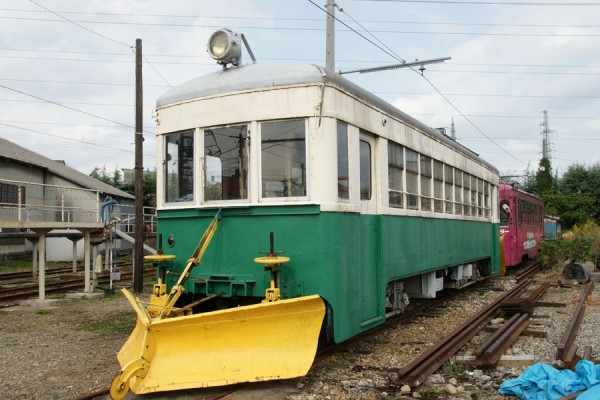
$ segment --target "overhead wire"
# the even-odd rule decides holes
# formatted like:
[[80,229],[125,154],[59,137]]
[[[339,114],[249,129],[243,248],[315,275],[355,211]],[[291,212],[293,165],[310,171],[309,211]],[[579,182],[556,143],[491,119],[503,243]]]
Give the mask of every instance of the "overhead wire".
[[[30,2],[64,20],[75,25],[80,28],[88,32],[98,36],[104,39],[127,47],[135,53],[135,47],[131,45],[118,40],[114,39],[95,31],[88,28],[75,21],[68,18],[45,7],[33,0],[30,0]],[[142,57],[155,71],[171,88],[172,86],[156,68],[149,60],[142,55]]]
[[494,1],[462,0],[357,0],[360,1],[383,2],[414,3],[446,4],[473,5],[499,5],[522,6],[600,6],[600,2],[529,2],[531,1],[522,2],[506,1],[508,2]]
[[[457,35],[480,36],[514,36],[547,37],[595,37],[600,36],[597,34],[573,33],[551,33],[547,34],[525,33],[490,33],[468,32],[425,31],[409,31],[387,30],[374,30],[375,33],[387,33],[431,35]],[[191,24],[183,24],[151,23],[124,21],[102,21],[84,20],[82,21],[73,21],[74,23],[101,24],[124,25],[151,26],[160,26],[201,28],[207,28],[216,29],[221,27],[221,25],[203,24],[205,25]],[[292,27],[288,26],[284,27],[270,26],[237,26],[238,29],[249,30],[278,30],[311,31],[325,31],[320,27]],[[0,16],[0,19],[23,20],[27,20],[51,22],[65,22],[55,19],[11,17]],[[350,29],[347,31],[356,33],[359,31]],[[343,28],[340,32],[344,32]]]
[[[265,20],[270,21],[274,20],[279,21],[308,21],[320,23],[323,21],[316,18],[283,17],[285,18],[272,16],[266,17],[238,15],[208,15],[188,14],[184,15],[176,14],[155,14],[127,13],[78,11],[60,10],[61,14],[95,15],[106,16],[136,17],[161,18],[182,18],[195,19],[202,18],[212,20],[218,19],[241,20]],[[44,11],[28,9],[16,9],[0,8],[0,11],[44,13]],[[388,23],[414,23],[409,21],[374,20],[364,21],[365,22]],[[545,25],[515,25],[518,26],[557,26],[544,24]],[[444,22],[426,22],[429,24],[444,24]],[[475,23],[467,25],[489,25],[484,23]],[[581,4],[594,5],[599,3],[583,3]],[[447,3],[463,4],[456,1],[451,2]],[[469,3],[477,4],[474,1]],[[492,2],[484,4],[493,4]],[[557,3],[548,3],[554,5]],[[570,5],[575,3],[566,3]],[[508,4],[506,3],[498,3],[501,4]],[[590,27],[586,25],[583,27]]]
[[[81,140],[76,139],[57,135],[28,128],[21,127],[16,125],[8,124],[0,122],[0,126],[4,126],[12,128],[26,131],[31,132],[64,140],[82,143],[87,145],[91,145],[108,149],[113,150],[130,153],[134,153],[134,150],[128,150],[121,148],[109,146],[97,143],[88,142]],[[149,154],[143,154],[150,157],[155,157],[155,155]]]
[[[409,65],[408,68],[422,77],[447,103],[475,129],[503,152],[522,164],[528,164],[521,160],[506,150],[492,139],[472,121],[457,107],[427,78]],[[372,34],[371,34],[378,42],[383,44],[387,49],[383,49],[380,45],[375,45],[380,49],[401,63],[405,63],[405,60],[398,55],[381,41]],[[335,16],[320,7],[312,0],[307,0],[328,15],[339,21],[352,30],[355,30],[349,26]],[[374,43],[358,32],[355,32],[360,36],[366,39],[371,43]],[[346,11],[343,12],[348,15]],[[359,26],[363,26],[359,24]]]
[[[104,117],[69,106],[47,99],[34,95],[0,84],[0,88],[2,88],[30,97],[67,109],[90,116],[106,121],[110,122],[133,129],[136,129],[133,126],[120,122]],[[153,134],[154,133],[144,130],[145,133]]]
[[[110,122],[115,124],[133,129],[135,129],[133,126],[116,121],[88,112],[37,96],[0,84],[0,87],[20,94],[28,96],[47,103],[62,107],[67,109]],[[52,14],[81,28],[104,39],[124,46],[135,51],[134,47],[118,40],[114,39],[90,29],[51,10],[33,0],[30,0],[30,2]],[[3,123],[0,123],[1,125],[43,134],[42,132]],[[148,60],[146,60],[147,62],[164,81],[170,86],[172,86]],[[92,144],[102,147],[119,150],[119,149],[104,145],[96,144]],[[83,142],[76,139],[66,139],[69,140],[78,141],[83,143],[90,144],[89,142]],[[142,131],[154,135],[154,133],[146,130]],[[56,135],[48,134],[49,135],[64,138]]]

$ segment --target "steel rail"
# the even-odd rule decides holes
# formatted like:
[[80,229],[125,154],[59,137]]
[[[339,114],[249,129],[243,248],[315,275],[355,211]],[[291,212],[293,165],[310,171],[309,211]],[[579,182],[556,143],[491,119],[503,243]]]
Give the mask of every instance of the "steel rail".
[[396,376],[392,377],[392,383],[399,385],[405,383],[412,387],[418,387],[447,360],[477,334],[480,330],[484,328],[490,318],[499,312],[501,303],[505,300],[513,297],[525,290],[527,286],[532,283],[529,279],[522,282],[483,309],[451,332],[427,350],[414,360],[399,370]]
[[[13,272],[0,274],[0,284],[5,284],[10,283],[15,281],[19,281],[27,279],[31,279],[36,277],[31,270],[26,272]],[[62,267],[60,268],[49,268],[44,271],[46,276],[51,275],[72,273],[73,267]]]
[[541,269],[542,265],[542,263],[538,261],[527,267],[522,271],[521,271],[517,274],[515,278],[517,282],[519,282],[530,277],[535,274]]
[[[24,299],[37,296],[39,293],[39,289],[37,285],[27,285],[14,288],[0,290],[0,302]],[[46,283],[46,293],[63,293],[75,289],[79,289],[83,287],[85,283],[85,278],[77,278],[58,282]],[[110,279],[109,274],[98,276],[98,284],[104,284],[109,283]],[[125,280],[132,277],[132,272],[123,272],[121,275],[121,280]],[[144,271],[145,275],[150,274],[154,274],[154,270],[150,269]]]
[[575,339],[585,311],[587,297],[590,295],[594,288],[594,283],[590,282],[587,287],[582,293],[573,315],[561,340],[559,343],[556,356],[556,359],[562,360],[567,368],[573,367],[578,360],[577,351],[577,346],[575,346]]
[[506,327],[506,329],[499,335],[495,341],[489,343],[487,347],[484,350],[480,357],[475,360],[474,364],[478,366],[489,365],[487,366],[492,366],[496,364],[504,353],[512,344],[516,339],[526,328],[529,324],[529,314],[526,313],[522,314],[515,314],[512,318],[516,317],[512,323]]

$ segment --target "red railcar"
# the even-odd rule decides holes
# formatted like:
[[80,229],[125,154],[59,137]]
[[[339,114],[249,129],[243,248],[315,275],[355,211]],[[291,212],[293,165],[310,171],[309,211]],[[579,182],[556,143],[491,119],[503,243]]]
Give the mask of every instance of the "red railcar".
[[503,247],[504,255],[507,267],[515,266],[522,262],[524,258],[531,258],[538,254],[544,235],[544,203],[539,197],[520,190],[513,185],[507,184],[499,184],[500,226],[500,235],[503,236]]

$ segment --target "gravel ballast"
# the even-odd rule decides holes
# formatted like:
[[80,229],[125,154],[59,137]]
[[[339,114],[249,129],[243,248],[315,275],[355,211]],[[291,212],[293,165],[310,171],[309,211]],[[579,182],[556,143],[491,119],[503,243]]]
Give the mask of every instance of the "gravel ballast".
[[[419,388],[391,385],[391,379],[398,370],[513,285],[515,281],[509,276],[492,279],[484,285],[467,289],[443,301],[442,305],[429,314],[412,319],[335,353],[316,363],[305,377],[262,385],[249,385],[253,389],[265,387],[269,394],[260,393],[262,397],[295,400],[370,399],[502,399],[497,390],[502,381],[518,376],[526,367],[497,367],[475,368],[448,362]],[[135,314],[126,299],[119,294],[101,299],[87,299],[51,301],[26,305],[0,305],[0,358],[4,361],[0,373],[0,383],[5,392],[5,398],[20,399],[74,399],[108,387],[119,368],[116,355],[135,325]],[[557,348],[585,286],[560,287],[556,274],[539,274],[536,281],[548,280],[552,285],[540,301],[547,303],[564,303],[563,307],[535,307],[533,319],[547,332],[547,338],[521,335],[506,353],[514,355],[535,355],[535,361],[561,367],[555,358]],[[600,301],[600,289],[595,289],[588,300],[585,314],[576,342],[580,349],[590,345],[596,353],[600,347],[600,311],[597,305]],[[196,390],[161,395],[137,396],[131,394],[126,398],[202,398],[216,391]],[[459,351],[458,355],[469,355],[490,333],[485,331]],[[253,398],[249,393],[245,398],[243,389],[223,399]]]

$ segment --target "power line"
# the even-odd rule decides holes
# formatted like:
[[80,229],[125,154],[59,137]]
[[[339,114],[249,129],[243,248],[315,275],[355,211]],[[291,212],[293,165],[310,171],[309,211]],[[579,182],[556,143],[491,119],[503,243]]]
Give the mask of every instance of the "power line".
[[[600,34],[579,34],[575,33],[571,34],[561,33],[563,34],[554,33],[546,34],[524,33],[503,33],[457,32],[435,31],[410,31],[388,30],[373,30],[374,33],[416,34],[423,35],[456,35],[479,36],[514,36],[537,37],[596,37]],[[206,28],[217,29],[223,27],[220,25],[211,25],[155,23],[149,23],[113,21],[102,21],[82,20],[73,22],[79,25],[82,23],[93,24],[124,25],[151,26],[188,27],[193,28]],[[300,31],[314,31],[323,32],[324,28],[296,27],[252,26],[236,26],[237,29],[250,30],[277,30]],[[13,20],[17,19],[24,20],[50,22],[66,22],[62,20],[38,18],[10,17],[0,16],[0,19],[9,19]],[[358,33],[358,30],[350,29],[347,31],[341,28],[338,32],[351,32]],[[342,23],[344,22],[338,19]]]
[[[93,34],[110,41],[127,47],[135,52],[134,46],[128,44],[115,39],[109,37],[98,32],[92,30],[84,26],[77,22],[67,18],[41,5],[33,0],[29,1],[41,8],[66,21],[73,24],[82,29]],[[142,56],[143,58],[158,75],[162,79],[171,87],[173,87],[156,68],[146,57]]]
[[[539,116],[511,115],[501,115],[479,114],[466,114],[470,117],[493,118],[502,118],[525,119],[530,119],[534,118],[539,119]],[[557,119],[580,120],[600,120],[600,117],[581,117],[559,116],[554,116],[553,114],[552,119]],[[442,115],[438,113],[410,113],[411,115],[422,116],[432,116],[439,117],[450,118],[454,115]]]
[[587,76],[596,76],[600,75],[600,73],[582,72],[557,72],[559,71],[552,72],[534,71],[530,72],[520,71],[493,71],[471,70],[447,70],[431,69],[427,68],[429,72],[455,73],[465,73],[492,74],[505,74],[528,75],[564,75]]
[[[135,104],[129,104],[107,103],[83,102],[70,102],[56,101],[62,104],[77,105],[91,105],[95,106],[128,107],[135,107]],[[6,99],[0,99],[0,102],[23,103],[46,103],[45,101],[37,100],[28,100]],[[146,105],[145,108],[155,109],[155,107],[151,105]]]
[[[457,66],[484,66],[507,67],[551,68],[600,68],[600,65],[563,65],[541,64],[514,64],[492,63],[460,63],[449,61],[444,65]],[[57,58],[33,56],[20,56],[0,55],[0,58],[20,58],[30,60],[46,60],[69,61],[102,62],[131,63],[134,61],[128,60],[124,60],[86,59],[62,58]],[[120,53],[68,51],[38,49],[22,49],[0,48],[1,51],[43,52],[54,53],[76,54],[128,56],[128,54]],[[305,62],[318,61],[323,59],[296,58],[266,57],[262,57],[263,60],[278,61],[301,61]],[[197,55],[181,54],[148,54],[148,57],[163,57],[186,58],[201,58]],[[171,64],[194,65],[214,65],[214,63],[204,62],[182,62],[160,61],[153,61],[154,64]],[[339,62],[358,63],[385,64],[386,61],[352,59],[340,59]],[[477,72],[475,71],[463,71],[466,72]]]
[[132,46],[123,42],[116,40],[104,35],[89,29],[75,21],[69,19],[43,6],[33,0],[29,1],[34,4],[52,14],[60,18],[77,26],[82,29],[87,31],[93,34],[115,43],[125,46],[132,49]]
[[[600,99],[600,96],[569,95],[527,95],[505,94],[495,93],[497,94],[469,93],[445,93],[449,96],[464,97],[496,97],[519,98],[529,99],[530,98],[542,98],[565,99]],[[384,91],[374,91],[373,93],[380,95],[412,95],[425,96],[433,93],[419,92],[406,92]]]
[[[485,137],[493,144],[512,158],[521,163],[526,164],[525,162],[515,157],[514,154],[508,152],[486,134],[461,111],[426,77],[418,72],[413,68],[409,66],[408,68],[422,77],[455,111],[465,119],[468,123]],[[375,44],[358,32],[354,32],[359,35],[398,61],[405,62],[402,58],[397,55],[392,51],[388,51]],[[336,17],[325,10],[323,10],[315,4],[312,0],[307,0],[311,3],[326,13],[342,23],[350,29],[354,31],[355,30],[341,21]],[[379,42],[382,43],[378,38],[374,38]],[[371,36],[375,37],[372,33]],[[384,46],[389,49],[385,44]]]
[[491,1],[472,1],[450,0],[358,0],[361,1],[390,2],[407,3],[420,3],[441,4],[472,5],[499,5],[522,6],[600,6],[600,3],[594,2],[590,3],[588,2],[584,3],[566,2],[565,3],[559,2],[556,3],[552,2],[515,2],[511,1],[507,2]]
[[[22,82],[33,83],[42,83],[46,84],[50,83],[55,84],[62,84],[85,85],[90,85],[113,86],[132,86],[136,84],[134,82],[130,83],[112,82],[93,82],[71,81],[43,80],[35,79],[27,79],[5,78],[0,78],[0,81]],[[145,84],[144,87],[168,87],[164,85],[149,84]]]
[[[14,125],[2,123],[0,121],[0,125],[3,126],[35,133],[61,139],[64,140],[82,143],[85,144],[104,148],[112,150],[120,151],[129,153],[133,153],[133,151],[120,148],[103,145],[103,144],[88,142],[81,140],[65,137],[48,133],[26,128],[21,127]],[[151,157],[155,157],[154,155],[148,154],[144,154]]]
[[[71,11],[57,11],[61,14],[91,15],[106,16],[116,16],[146,18],[178,18],[197,19],[201,18],[211,20],[222,19],[240,21],[246,20],[255,21],[259,20],[274,21],[287,21],[310,22],[322,23],[322,19],[312,18],[303,18],[281,17],[269,16],[271,17],[249,17],[241,15],[231,16],[205,15],[188,15],[166,14],[115,13],[99,12]],[[523,24],[501,23],[470,23],[448,22],[441,21],[437,22],[427,21],[410,21],[388,20],[362,20],[361,23],[393,24],[426,25],[484,26],[503,27],[528,27],[571,28],[599,28],[600,25],[571,25],[549,24]],[[34,13],[43,13],[46,11],[35,10],[13,9],[0,8],[0,11],[6,11]],[[104,23],[110,23],[109,20]]]
[[[0,87],[14,92],[46,102],[61,107],[90,116],[106,121],[110,122],[133,129],[135,129],[134,127],[120,122],[116,121],[91,113],[68,106],[57,102],[40,97],[0,84]],[[148,133],[153,135],[154,133],[144,130],[144,132]]]

